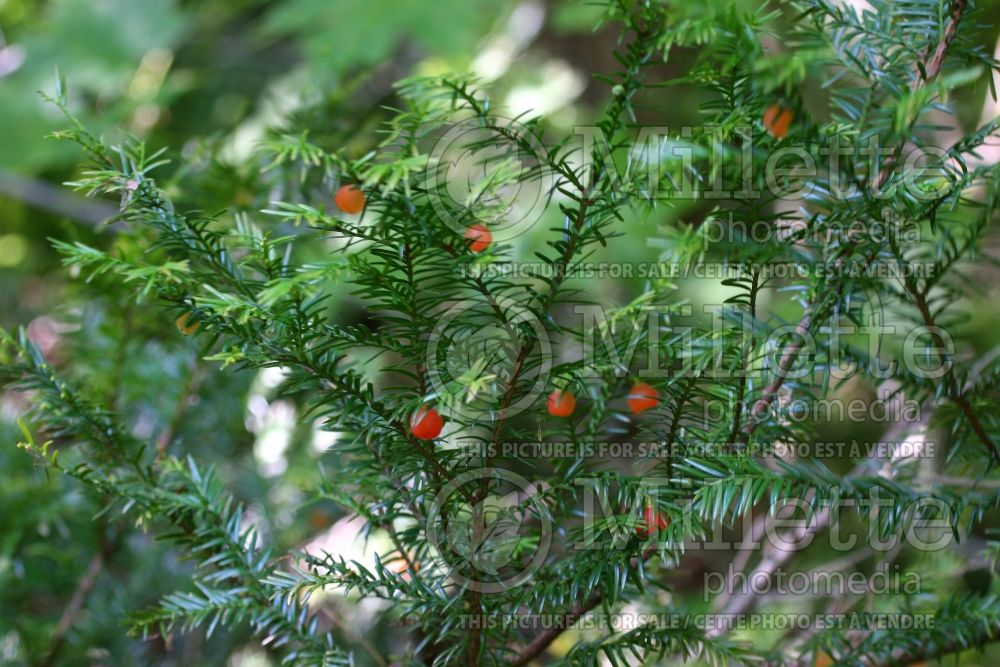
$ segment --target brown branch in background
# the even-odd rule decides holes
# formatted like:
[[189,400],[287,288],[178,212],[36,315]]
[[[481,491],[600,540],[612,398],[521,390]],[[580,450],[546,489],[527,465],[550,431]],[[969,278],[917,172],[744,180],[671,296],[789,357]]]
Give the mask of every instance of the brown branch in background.
[[[774,400],[783,386],[788,374],[802,350],[804,341],[809,335],[815,321],[822,321],[826,314],[826,304],[817,305],[813,304],[816,309],[816,319],[808,311],[795,327],[795,334],[799,339],[785,347],[779,362],[775,378],[763,391],[761,395],[752,405],[746,422],[742,429],[745,436],[752,434],[761,423]],[[836,263],[838,269],[842,267],[853,248],[853,244],[846,248]],[[842,296],[845,286],[841,283],[832,294],[832,299],[825,303],[834,303]],[[876,258],[881,249],[875,249],[865,259],[862,266],[869,266]]]
[[[965,634],[939,644],[917,644],[906,650],[893,651],[891,658],[885,662],[880,662],[868,657],[860,657],[860,663],[869,667],[875,667],[923,664],[927,661],[961,653],[995,640],[1000,636],[1000,624],[983,624],[974,629],[972,638]],[[817,663],[813,655],[805,654],[797,657],[785,657],[780,661],[764,661],[760,667],[811,667]]]
[[[769,548],[765,550],[761,560],[748,577],[748,581],[770,580],[778,569],[800,551],[797,545],[810,536],[815,535],[826,528],[829,524],[830,518],[830,507],[825,507],[816,513],[812,521],[805,521],[797,526],[789,542],[789,546],[776,546],[772,543],[768,543]],[[755,596],[748,594],[741,594],[728,600],[721,613],[726,616],[743,614],[751,608],[755,602]],[[710,636],[720,634],[724,629],[720,628],[708,632]]]
[[[723,591],[717,595],[713,602],[713,610],[720,610],[726,607],[732,596],[731,591],[735,589],[736,572],[743,573],[747,568],[753,553],[752,548],[736,549],[736,554],[730,564],[732,573],[728,579]],[[763,534],[769,514],[765,512],[749,523],[744,530],[742,543],[749,546],[754,544],[754,536]]]
[[[919,646],[906,653],[898,652],[894,654],[894,664],[912,664],[920,661],[963,651],[974,645],[995,640],[1000,632],[1000,628],[986,627],[984,626],[973,641],[967,644],[951,642],[934,648],[926,645]],[[897,422],[880,440],[887,442],[896,442],[914,428],[926,428],[930,420],[933,402],[929,400],[921,405],[920,413],[921,418],[914,422]],[[1000,356],[1000,344],[979,359],[973,366],[964,391],[968,391],[981,371]],[[984,484],[988,486],[994,485],[984,480],[971,481],[967,479],[938,477],[928,481],[932,486],[951,485],[970,487]],[[807,667],[813,663],[800,657],[781,661],[781,667]],[[858,463],[847,477],[853,477],[863,474],[863,466],[871,463],[871,458]],[[766,661],[764,667],[779,667]],[[874,667],[879,667],[874,663],[867,663]],[[805,637],[813,635],[815,630]]]
[[[770,549],[766,549],[759,564],[746,579],[751,582],[761,576],[765,576],[769,579],[779,567],[789,560],[794,553],[794,549],[775,550],[769,543]],[[914,429],[925,429],[929,421],[932,404],[928,401],[922,405],[921,418],[914,422],[898,421],[879,439],[884,442],[895,442]],[[732,599],[726,598],[715,605],[716,610],[723,609],[725,613],[733,614],[743,613],[753,605],[753,595],[743,594]],[[828,525],[831,518],[827,507],[823,512],[817,514],[813,522],[805,527],[809,530],[796,529],[796,543],[809,534],[814,534]],[[869,473],[874,462],[873,458],[865,458],[857,463],[846,475],[845,479],[856,479]],[[733,579],[730,579],[727,589],[733,586]]]
[[84,604],[92,590],[100,573],[103,569],[105,558],[105,554],[103,550],[95,554],[91,560],[72,597],[63,612],[50,643],[50,651],[45,660],[41,663],[43,667],[48,667],[54,664],[60,650],[65,642],[66,636],[81,611]]
[[[906,649],[899,649],[893,652],[888,660],[881,662],[865,655],[858,658],[860,664],[870,667],[875,667],[923,664],[928,661],[962,653],[997,640],[1000,635],[1000,624],[992,623],[983,623],[972,629],[972,635],[965,633],[938,644],[925,643],[914,645]],[[815,658],[807,653],[796,657],[785,657],[779,662],[766,660],[761,667],[813,667]],[[855,639],[860,640],[868,635],[862,631]]]
[[101,225],[119,213],[118,207],[106,202],[90,199],[68,192],[65,188],[37,179],[27,177],[6,171],[0,171],[0,194],[61,216],[69,218],[104,231],[114,229],[115,225]]
[[584,615],[599,605],[603,597],[599,592],[594,592],[585,600],[573,606],[557,619],[555,623],[538,635],[522,650],[511,664],[515,667],[522,667],[538,656],[564,631],[575,623]]

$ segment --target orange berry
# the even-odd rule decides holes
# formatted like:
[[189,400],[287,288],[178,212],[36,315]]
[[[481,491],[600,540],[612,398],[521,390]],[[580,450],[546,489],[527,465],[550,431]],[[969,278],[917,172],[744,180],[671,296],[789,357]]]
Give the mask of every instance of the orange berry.
[[815,656],[814,667],[831,667],[834,663],[833,659],[827,653],[822,651],[818,651]]
[[355,214],[359,213],[364,209],[366,201],[363,191],[354,185],[344,185],[338,189],[335,198],[335,205],[342,211],[349,214]]
[[470,226],[465,230],[464,237],[470,241],[470,250],[474,253],[478,253],[487,249],[492,242],[492,234],[483,224],[475,224]]
[[786,135],[794,117],[793,111],[778,104],[773,104],[765,110],[763,117],[763,123],[768,132],[776,139],[781,139]]
[[312,529],[317,530],[325,529],[331,525],[331,517],[325,510],[317,509],[310,513],[309,518],[309,524]]
[[[408,560],[401,557],[397,560],[393,562],[389,569],[394,572],[400,575],[403,580],[409,581],[413,579],[413,575],[419,572],[420,568],[420,562],[413,559],[412,555],[410,555]],[[411,571],[410,562],[412,562],[412,573]]]
[[659,404],[658,395],[658,391],[650,385],[644,382],[638,381],[633,386],[627,398],[627,402],[631,411],[635,414],[639,414],[644,411],[655,407]]
[[558,417],[568,417],[573,414],[576,404],[576,400],[571,392],[557,389],[548,396],[547,403],[547,410],[550,415]]
[[670,524],[670,519],[668,515],[658,511],[651,505],[646,505],[643,512],[643,520],[636,528],[637,534],[641,537],[666,529]]
[[190,335],[196,331],[200,326],[200,322],[193,322],[189,323],[190,314],[185,313],[178,318],[175,323],[177,327],[185,336]]
[[412,415],[410,422],[411,433],[417,438],[427,440],[433,440],[439,436],[443,428],[443,420],[440,414],[434,408],[424,405]]

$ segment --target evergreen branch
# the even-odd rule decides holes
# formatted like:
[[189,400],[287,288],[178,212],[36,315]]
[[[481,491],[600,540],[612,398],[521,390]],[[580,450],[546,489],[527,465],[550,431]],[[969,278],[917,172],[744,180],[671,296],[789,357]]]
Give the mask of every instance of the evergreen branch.
[[[885,667],[915,664],[926,660],[941,659],[973,649],[982,649],[986,644],[1000,640],[1000,604],[995,596],[956,596],[940,608],[933,611],[933,622],[917,638],[908,632],[892,629],[876,629],[850,632],[842,638],[836,630],[811,641],[817,653],[823,648],[835,658],[838,665],[862,665],[866,667]],[[807,667],[814,662],[804,655],[764,661],[764,667]],[[915,609],[913,613],[920,613],[921,609]]]
[[[1000,452],[980,420],[978,415],[961,387],[956,387],[952,392],[951,400],[961,409],[973,431],[991,455],[994,462],[1000,464]],[[945,350],[947,347],[928,305],[925,294],[917,291],[912,280],[906,280],[906,286],[911,295],[924,323],[927,327],[939,350]],[[948,371],[949,380],[953,374],[954,364],[950,364]]]
[[[539,656],[568,628],[604,601],[605,595],[599,590],[595,590],[585,599],[573,605],[554,620],[551,626],[537,635],[531,642],[518,652],[517,656],[511,662],[511,667],[523,667]],[[641,562],[646,562],[657,550],[657,546],[648,546],[639,556],[633,558],[633,567],[638,567]]]
[[[243,529],[243,509],[219,489],[214,473],[200,471],[192,460],[186,465],[173,459],[164,459],[160,476],[139,461],[144,449],[128,452],[137,445],[121,432],[107,413],[80,398],[76,390],[57,376],[25,338],[18,342],[0,329],[0,345],[11,346],[21,363],[1,365],[0,383],[38,392],[38,403],[59,408],[46,414],[49,431],[63,434],[78,424],[100,425],[89,430],[76,429],[77,436],[104,447],[100,464],[80,463],[70,468],[61,463],[58,451],[51,451],[49,442],[38,446],[25,429],[26,441],[22,446],[46,467],[63,472],[140,514],[142,520],[166,519],[174,528],[166,537],[186,548],[204,574],[196,584],[200,593],[180,594],[167,598],[159,610],[136,616],[137,625],[145,634],[154,626],[165,632],[179,621],[196,624],[211,620],[210,630],[219,623],[250,621],[259,635],[278,646],[288,646],[286,658],[299,667],[346,664],[348,657],[315,633],[315,621],[310,619],[307,608],[281,601],[272,602],[275,593],[262,582],[275,566],[270,564],[270,550],[258,550],[256,528]],[[214,589],[220,583],[228,588]]]
[[613,664],[629,664],[630,658],[644,662],[651,659],[662,660],[668,656],[677,656],[681,661],[702,660],[713,666],[736,664],[746,664],[752,661],[754,655],[747,644],[739,644],[713,637],[699,629],[687,625],[677,628],[661,628],[654,624],[636,628],[621,634],[609,636],[593,642],[580,642],[562,659],[554,664],[581,667],[600,664],[602,657]]
[[[621,126],[623,117],[629,108],[628,98],[639,87],[642,73],[659,46],[665,26],[661,15],[655,12],[649,16],[629,16],[625,24],[635,32],[635,42],[630,47],[627,58],[623,59],[624,70],[619,90],[605,115],[602,127],[610,139]],[[579,239],[585,228],[590,208],[600,193],[583,187],[580,192],[576,211],[559,255],[553,264],[555,271],[548,283],[548,290],[541,302],[540,311],[547,315],[555,303],[560,289],[567,276],[567,268],[577,251]],[[491,442],[494,448],[499,441],[505,424],[507,407],[511,404],[525,363],[535,343],[534,339],[526,339],[517,354],[509,380],[501,398],[497,421],[494,427]],[[567,627],[575,621],[569,619],[590,610],[589,601],[581,602],[581,609],[571,608],[563,620],[557,623],[551,636],[540,634],[515,660],[514,665],[524,664],[543,650]],[[479,665],[482,643],[482,635],[479,624],[472,634],[468,655],[470,667]],[[472,591],[469,596],[470,608],[480,620],[483,613],[479,591]],[[594,171],[590,182],[595,185],[606,182],[602,173]],[[484,480],[476,500],[481,501],[488,491],[488,482]],[[602,213],[606,214],[622,204],[615,201]]]
[[[783,386],[789,372],[802,351],[802,343],[797,341],[785,348],[778,365],[776,376],[751,407],[750,414],[752,418],[744,427],[744,433],[749,436],[762,422],[762,418],[767,412]],[[968,4],[967,0],[952,0],[950,17],[935,49],[929,56],[926,65],[922,64],[919,79],[925,85],[933,81],[940,73],[949,47],[953,40]],[[796,326],[796,333],[801,337],[809,336],[816,322],[825,319],[826,307],[819,307],[814,315],[807,312]],[[904,142],[898,142],[893,156],[879,171],[875,184],[875,189],[880,191],[885,184],[898,161],[895,156],[902,148]],[[862,266],[869,266],[877,257],[880,249],[874,249],[866,258]],[[838,266],[851,252],[854,247],[851,243],[838,260]],[[835,297],[839,298],[846,286],[842,284],[836,288]],[[993,450],[996,461],[1000,464],[1000,456]],[[915,82],[914,89],[920,86]]]

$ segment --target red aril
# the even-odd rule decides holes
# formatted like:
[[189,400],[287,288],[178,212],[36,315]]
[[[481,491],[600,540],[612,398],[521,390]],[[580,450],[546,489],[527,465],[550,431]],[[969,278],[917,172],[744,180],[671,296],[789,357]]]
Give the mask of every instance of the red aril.
[[670,524],[670,519],[667,514],[660,512],[652,505],[646,505],[643,512],[643,521],[636,527],[636,531],[639,536],[644,537],[650,534],[666,529]]
[[650,385],[644,382],[639,381],[634,384],[627,397],[627,402],[631,411],[635,414],[639,414],[644,411],[656,407],[659,403],[657,390]]
[[440,414],[434,408],[424,405],[413,414],[410,421],[410,425],[411,433],[417,438],[425,440],[433,440],[439,436],[443,428],[443,420]]
[[340,210],[351,215],[359,213],[364,209],[366,201],[363,191],[354,185],[344,185],[337,190],[335,197],[335,203]]
[[470,226],[465,230],[464,237],[470,241],[469,246],[471,252],[478,253],[487,249],[492,242],[492,234],[483,224],[475,224]]
[[792,110],[777,104],[773,104],[766,109],[763,118],[763,123],[768,133],[777,139],[781,139],[786,135],[794,117]]
[[568,417],[573,414],[576,404],[576,399],[569,391],[557,389],[548,396],[547,403],[547,410],[550,415],[558,417]]

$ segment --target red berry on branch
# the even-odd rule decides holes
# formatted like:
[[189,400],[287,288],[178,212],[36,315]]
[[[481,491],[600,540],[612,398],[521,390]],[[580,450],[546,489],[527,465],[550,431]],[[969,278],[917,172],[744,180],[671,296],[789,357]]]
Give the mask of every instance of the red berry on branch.
[[475,224],[470,226],[465,230],[464,237],[470,241],[469,249],[474,253],[478,253],[487,249],[492,242],[492,234],[483,224]]
[[192,321],[189,314],[185,313],[178,318],[175,323],[178,329],[186,336],[193,334],[200,327],[200,323]]
[[443,429],[443,420],[440,414],[434,408],[424,405],[413,414],[410,421],[411,433],[417,438],[425,440],[432,440],[438,437]]
[[548,396],[547,403],[547,410],[550,415],[558,417],[568,417],[573,414],[576,404],[576,400],[571,392],[557,389]]
[[766,129],[774,138],[781,139],[786,135],[794,117],[793,111],[778,104],[773,104],[765,110],[763,117],[763,122]]
[[354,185],[344,185],[337,190],[335,197],[335,205],[342,211],[349,214],[355,214],[359,213],[364,209],[366,201],[363,191]]
[[638,381],[633,386],[627,397],[627,402],[631,411],[635,414],[639,414],[644,411],[656,407],[659,403],[657,390],[650,385],[644,382]]
[[646,505],[643,512],[643,519],[636,528],[637,534],[641,537],[645,537],[650,534],[666,529],[670,524],[670,519],[668,515],[658,511],[651,505]]

